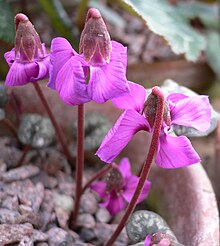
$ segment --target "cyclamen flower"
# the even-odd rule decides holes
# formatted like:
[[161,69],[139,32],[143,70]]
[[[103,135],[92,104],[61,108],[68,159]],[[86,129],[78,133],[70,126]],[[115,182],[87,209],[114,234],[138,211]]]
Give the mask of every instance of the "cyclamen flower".
[[[92,8],[88,12],[84,29],[81,36],[80,43],[80,55],[74,50],[66,39],[62,38],[56,38],[52,40],[51,51],[51,62],[50,79],[48,85],[51,89],[55,89],[64,102],[69,105],[78,105],[93,100],[98,103],[103,103],[109,99],[130,93],[130,90],[126,78],[127,54],[127,49],[121,44],[111,40],[102,17],[98,10]],[[88,85],[87,82],[87,77],[89,77]]]
[[[208,98],[207,96],[198,96],[190,97],[177,93],[172,93],[166,97],[166,111],[164,115],[165,120],[161,129],[155,162],[159,166],[163,168],[177,168],[197,163],[200,161],[200,157],[194,149],[187,137],[183,136],[176,137],[169,135],[169,131],[174,124],[193,127],[201,131],[205,131],[210,128],[211,113],[211,109]],[[125,110],[113,127],[107,134],[96,154],[104,161],[109,163],[112,162],[138,131],[142,130],[150,132],[152,131],[152,123],[146,119],[149,111],[146,112],[145,104],[146,102],[146,92],[145,88],[137,84],[130,82],[129,84],[132,95],[119,98],[112,100],[115,106]]]
[[[131,173],[130,167],[130,163],[128,158],[123,158],[119,164],[119,167],[115,164],[110,164],[114,167],[109,173],[105,181],[96,181],[89,187],[100,195],[99,196],[104,200],[100,203],[100,207],[106,207],[111,214],[113,216],[125,208],[126,204],[130,202],[132,198],[137,185],[140,178]],[[150,182],[146,180],[145,185],[141,194],[139,198],[138,203],[144,200],[148,193],[150,188]]]
[[17,86],[26,84],[29,82],[35,82],[49,77],[49,67],[50,61],[49,54],[47,54],[44,43],[42,45],[38,35],[32,24],[29,20],[28,17],[20,13],[15,16],[15,28],[16,32],[15,43],[15,48],[5,54],[4,56],[10,68],[5,81],[5,86]]

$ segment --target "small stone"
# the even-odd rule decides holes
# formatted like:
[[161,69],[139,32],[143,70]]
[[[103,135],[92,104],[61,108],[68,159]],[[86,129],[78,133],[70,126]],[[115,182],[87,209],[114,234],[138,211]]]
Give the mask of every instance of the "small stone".
[[60,193],[68,196],[72,196],[72,198],[75,194],[75,183],[71,182],[67,182],[61,181],[63,182],[59,182],[58,185],[58,186]]
[[[94,229],[96,236],[100,241],[102,244],[106,242],[109,238],[109,236],[113,233],[117,226],[117,224],[113,224],[97,223]],[[128,245],[128,237],[125,229],[124,228],[118,237],[114,245],[119,245],[123,246]]]
[[60,228],[56,227],[52,228],[47,232],[47,233],[49,237],[49,245],[58,246],[65,246],[69,245],[71,246],[73,245],[73,241],[71,236],[64,230]]
[[36,243],[36,246],[49,246],[48,243],[42,242],[38,242],[40,243]]
[[33,234],[33,227],[31,224],[27,223],[28,224],[0,224],[0,245],[6,245],[19,242],[26,236],[29,237]]
[[0,121],[4,119],[5,117],[5,113],[4,109],[1,109],[0,107]]
[[141,210],[133,213],[128,222],[126,226],[126,228],[128,236],[132,243],[137,243],[145,240],[146,236],[149,235],[153,235],[153,234],[158,232],[162,232],[171,236],[174,240],[175,241],[177,241],[176,237],[161,216],[153,212],[145,210]]
[[18,209],[21,214],[24,214],[33,212],[32,208],[29,206],[28,206],[21,204],[20,206],[19,204],[19,209]]
[[39,173],[40,172],[39,168],[33,165],[28,165],[24,166],[12,169],[9,171],[5,173],[1,174],[0,178],[5,182],[10,182],[14,181],[23,180],[33,176]]
[[53,177],[48,175],[46,172],[42,171],[40,173],[32,178],[32,180],[34,183],[41,182],[45,188],[54,189],[58,184],[58,183],[57,179]]
[[48,118],[42,116],[37,114],[27,114],[22,117],[18,130],[18,137],[21,142],[22,143],[26,145],[30,145],[35,148],[39,148],[46,147],[50,144],[51,144],[55,137],[55,131],[51,122]]
[[39,183],[36,184],[34,192],[36,195],[34,201],[33,199],[32,207],[34,212],[36,213],[38,212],[43,201],[44,195],[44,188],[43,184],[39,182]]
[[43,224],[43,222],[41,216],[38,215],[40,214],[36,214],[32,212],[31,213],[27,213],[23,214],[18,218],[16,222],[21,224],[24,223],[30,223],[36,228],[41,228]]
[[4,201],[2,203],[2,208],[6,208],[10,210],[14,210],[17,211],[18,209],[19,204],[18,201],[18,197],[16,196],[10,196],[6,197]]
[[55,207],[59,207],[61,208],[69,214],[70,214],[71,210],[72,211],[74,203],[73,198],[69,196],[56,193],[53,198],[54,204]]
[[108,223],[110,221],[111,217],[110,213],[109,212],[106,208],[99,208],[97,211],[95,216],[96,216],[97,223],[98,222],[103,223]]
[[15,224],[19,221],[18,220],[20,217],[21,216],[19,212],[11,210],[4,208],[0,208],[0,223],[3,224]]
[[94,239],[95,239],[96,236],[93,230],[91,229],[86,228],[82,228],[81,232],[80,233],[80,237],[83,241],[88,242],[89,242]]
[[34,242],[37,241],[47,241],[48,239],[48,235],[45,233],[41,231],[34,229],[33,234],[31,238],[32,238]]
[[86,228],[90,228],[89,229],[94,227],[96,223],[95,224],[95,220],[94,218],[91,214],[87,213],[82,213],[84,214],[79,214],[77,220],[77,226]]
[[98,203],[93,193],[87,192],[82,195],[81,200],[80,206],[83,212],[86,213],[95,214],[98,208]]
[[59,226],[64,229],[67,229],[68,227],[68,222],[69,216],[68,214],[63,208],[59,207],[55,207],[55,212]]

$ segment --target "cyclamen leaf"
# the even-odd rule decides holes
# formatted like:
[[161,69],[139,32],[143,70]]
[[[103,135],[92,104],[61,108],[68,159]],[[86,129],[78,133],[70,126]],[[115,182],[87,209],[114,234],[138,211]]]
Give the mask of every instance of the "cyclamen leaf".
[[6,1],[2,0],[0,0],[0,39],[1,39],[6,42],[13,43],[14,41],[14,14],[10,6]]
[[188,22],[188,18],[182,15],[177,11],[175,6],[170,5],[169,3],[164,0],[127,0],[120,0],[124,3],[132,8],[136,13],[142,17],[150,29],[155,33],[164,37],[167,41],[173,51],[177,54],[184,54],[188,60],[195,61],[197,60],[199,56],[201,51],[205,49],[205,40],[203,36],[198,33],[190,26]]

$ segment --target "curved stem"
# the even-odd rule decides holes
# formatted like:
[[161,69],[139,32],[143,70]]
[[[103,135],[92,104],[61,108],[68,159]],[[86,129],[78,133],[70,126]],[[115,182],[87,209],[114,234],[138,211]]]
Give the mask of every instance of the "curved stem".
[[70,228],[74,229],[76,221],[80,205],[80,200],[82,192],[82,181],[84,166],[84,105],[82,104],[83,105],[78,105],[78,121],[77,140],[77,150],[76,169],[76,173],[75,177],[76,183],[75,204],[74,210],[72,212],[70,216],[70,220],[69,222]]
[[157,148],[159,138],[163,120],[164,102],[164,98],[163,94],[159,92],[157,95],[158,100],[157,103],[156,115],[153,129],[153,133],[151,142],[146,161],[142,169],[139,180],[135,191],[130,203],[128,205],[124,215],[110,239],[106,242],[105,246],[112,246],[115,241],[121,232],[128,220],[130,216],[134,210],[137,203],[139,197],[143,189],[146,180],[149,173],[154,154]]
[[38,83],[36,82],[37,83],[32,83],[34,86],[38,95],[40,98],[45,108],[52,123],[54,127],[57,134],[59,140],[63,149],[63,151],[67,159],[72,166],[73,166],[73,158],[71,156],[66,144],[64,140],[63,133],[56,120],[51,110],[43,93]]
[[83,188],[82,190],[82,194],[91,184],[91,183],[105,175],[107,173],[112,169],[112,165],[110,164],[106,164],[108,165],[103,167],[105,168],[103,168],[95,175],[89,180]]

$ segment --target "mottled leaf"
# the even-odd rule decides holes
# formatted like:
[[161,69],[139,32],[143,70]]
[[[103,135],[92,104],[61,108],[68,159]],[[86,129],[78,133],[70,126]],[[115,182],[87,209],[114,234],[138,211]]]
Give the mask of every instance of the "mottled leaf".
[[144,19],[149,28],[155,33],[162,36],[166,39],[168,43],[176,54],[184,54],[188,60],[195,61],[197,60],[199,56],[201,51],[205,49],[205,40],[203,36],[197,32],[189,25],[188,20],[185,16],[180,14],[177,10],[175,6],[170,5],[169,3],[164,0],[143,0],[120,0],[124,3],[129,6]]

